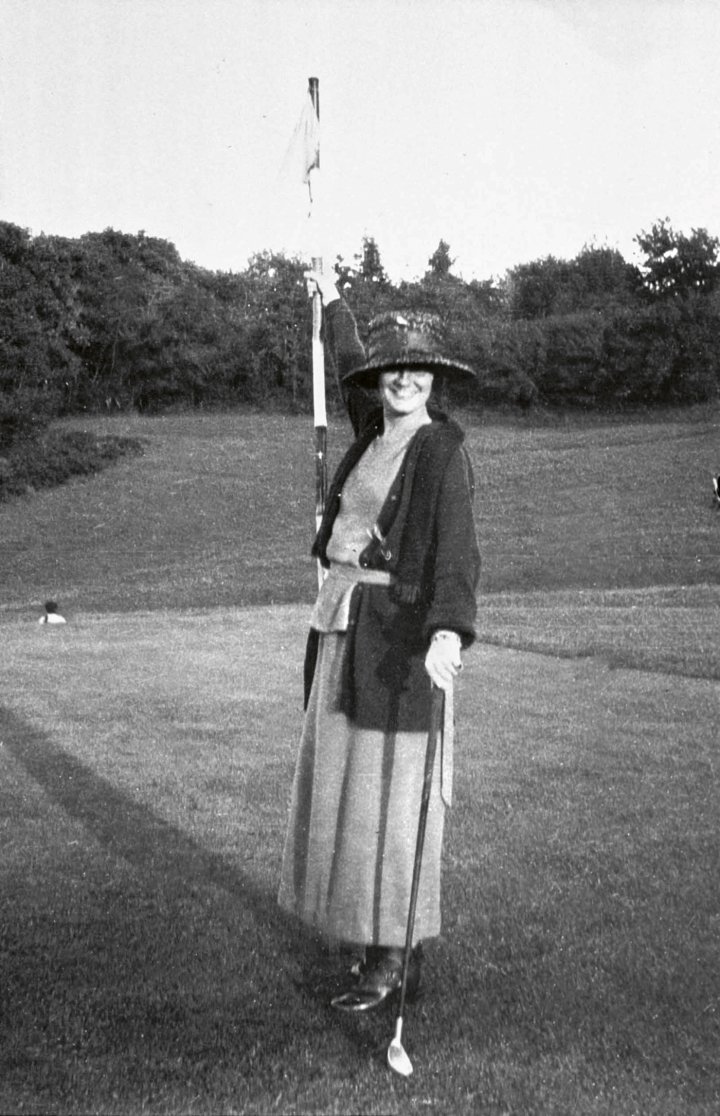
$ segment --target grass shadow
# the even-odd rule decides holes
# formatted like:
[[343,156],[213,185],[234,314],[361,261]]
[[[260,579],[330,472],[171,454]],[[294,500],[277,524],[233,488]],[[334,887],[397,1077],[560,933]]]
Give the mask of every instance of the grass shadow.
[[[7,977],[2,1043],[7,1074],[0,1102],[43,1110],[43,1100],[51,1100],[54,1112],[108,1102],[186,1111],[188,1095],[198,1097],[197,1110],[225,1110],[272,1093],[287,1058],[297,1059],[308,1046],[333,1051],[340,1061],[364,1063],[373,1044],[362,1030],[340,1025],[328,1004],[337,987],[341,958],[278,908],[274,892],[103,778],[7,708],[0,708],[0,735],[5,749],[55,806],[99,844],[82,840],[84,861],[69,872],[60,849],[47,870],[36,864],[34,889],[22,865],[5,890],[5,924],[0,939]],[[53,835],[63,826],[50,820]]]
[[78,821],[109,852],[128,861],[145,874],[164,878],[182,876],[190,884],[196,879],[216,886],[246,903],[257,918],[262,920],[277,933],[287,937],[291,932],[270,894],[264,891],[221,857],[206,850],[180,829],[150,810],[147,806],[131,798],[69,753],[57,747],[48,734],[29,726],[8,709],[0,707],[0,729],[5,747],[42,789],[48,797],[70,817]]

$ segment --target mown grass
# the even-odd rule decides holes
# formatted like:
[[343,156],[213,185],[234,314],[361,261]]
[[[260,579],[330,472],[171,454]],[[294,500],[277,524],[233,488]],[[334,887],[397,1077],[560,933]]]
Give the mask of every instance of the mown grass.
[[297,418],[244,414],[176,415],[154,418],[134,416],[89,420],[87,429],[141,439],[145,448],[141,458],[123,461],[90,480],[80,478],[59,489],[37,493],[31,501],[15,501],[2,509],[4,544],[0,553],[0,601],[10,611],[27,609],[49,597],[58,600],[66,610],[125,610],[283,602],[310,599],[316,579],[307,554],[311,543],[314,517],[312,428]]
[[86,616],[58,630],[6,623],[8,705],[2,721],[5,987],[3,1109],[38,1112],[411,1112],[417,1105],[450,1112],[712,1112],[717,1099],[720,980],[717,970],[717,693],[709,682],[631,671],[487,647],[470,656],[463,684],[454,805],[447,835],[444,937],[429,947],[426,996],[407,1016],[405,1041],[417,1070],[408,1084],[390,1076],[383,1061],[392,1026],[388,1015],[361,1021],[339,1020],[326,1006],[343,964],[278,915],[274,901],[298,723],[305,608]]
[[[3,995],[0,1110],[33,1112],[364,1113],[709,1114],[720,1107],[720,908],[716,897],[720,842],[717,765],[719,627],[716,533],[720,525],[706,491],[717,426],[713,415],[687,422],[559,428],[471,426],[479,477],[487,585],[479,613],[483,641],[468,657],[460,694],[455,803],[447,825],[443,939],[429,945],[425,996],[408,1014],[404,1037],[416,1074],[403,1082],[384,1065],[392,1018],[341,1019],[326,1006],[345,963],[279,915],[274,900],[300,715],[301,655],[315,570],[297,555],[307,539],[313,460],[299,421],[270,417],[262,430],[244,415],[129,421],[129,433],[149,438],[144,457],[0,510],[0,529],[21,568],[2,550],[3,709],[0,723]],[[57,630],[35,624],[44,596],[57,595],[70,623]],[[628,478],[663,456],[664,486],[643,490]],[[283,554],[282,604],[247,607],[244,594],[264,602]],[[558,565],[558,532],[573,572],[568,589]],[[618,553],[645,557],[622,580]],[[590,477],[595,475],[596,517],[584,515]],[[664,545],[645,549],[637,537],[651,538],[664,522]],[[612,524],[615,549],[597,548]],[[530,487],[517,483],[529,458]]]
[[478,629],[482,641],[501,646],[572,658],[591,657],[602,659],[614,667],[626,667],[701,678],[720,680],[720,646],[717,636],[717,625],[720,614],[720,585],[647,587],[640,589],[587,590],[495,594],[482,600]]
[[[111,434],[143,440],[143,457],[122,461],[100,474],[1,508],[0,609],[17,614],[52,597],[68,609],[98,610],[310,602],[317,582],[309,553],[314,521],[314,445],[309,418],[238,413],[94,419],[84,425],[95,434]],[[710,477],[719,466],[720,412],[708,410],[651,421],[541,426],[491,424],[467,416],[468,444],[476,466],[478,527],[484,559],[483,593],[554,589],[674,586],[720,583],[720,515],[714,507]],[[331,466],[349,440],[349,427],[336,419],[328,432]]]

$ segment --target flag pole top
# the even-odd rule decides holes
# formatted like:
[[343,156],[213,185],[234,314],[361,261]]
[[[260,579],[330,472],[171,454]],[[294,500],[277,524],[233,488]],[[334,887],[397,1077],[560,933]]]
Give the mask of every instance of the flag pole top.
[[309,94],[319,120],[319,79],[316,77],[310,77],[308,81]]

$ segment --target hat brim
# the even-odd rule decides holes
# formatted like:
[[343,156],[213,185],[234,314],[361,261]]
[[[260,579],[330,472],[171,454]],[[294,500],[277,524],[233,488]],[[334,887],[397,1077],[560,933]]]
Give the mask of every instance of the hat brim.
[[367,388],[377,388],[379,375],[384,372],[402,369],[414,369],[430,371],[435,375],[453,379],[476,379],[476,373],[470,366],[444,357],[432,355],[424,355],[420,357],[396,357],[392,359],[371,361],[362,366],[347,373],[343,378],[343,382]]

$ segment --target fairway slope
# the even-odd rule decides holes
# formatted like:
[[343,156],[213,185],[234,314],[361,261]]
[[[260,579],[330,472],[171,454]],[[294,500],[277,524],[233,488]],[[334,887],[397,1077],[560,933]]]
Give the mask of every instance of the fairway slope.
[[425,1000],[409,1011],[404,1039],[416,1067],[412,1088],[388,1076],[384,1054],[392,1032],[388,1016],[341,1022],[326,1005],[344,964],[279,915],[275,897],[301,708],[301,667],[307,609],[290,607],[79,615],[55,631],[28,621],[5,621],[5,708],[0,718],[3,858],[5,1009],[3,1108],[14,1111],[283,1112],[413,1112],[418,1095],[435,1111],[555,1113],[711,1113],[720,1095],[716,1053],[720,1032],[714,884],[720,826],[716,737],[718,693],[715,681],[610,667],[600,658],[569,659],[479,644],[469,655],[458,700],[455,803],[448,819],[443,938],[429,945]]
[[[346,1020],[327,1007],[350,961],[280,914],[275,901],[302,709],[302,662],[317,569],[308,556],[312,532],[313,450],[308,418],[242,414],[88,419],[91,428],[144,438],[147,452],[95,476],[0,507],[0,634],[4,677],[0,710],[0,882],[4,904],[0,943],[3,986],[1,1111],[74,1115],[79,1112],[170,1114],[413,1114],[419,1111],[526,1116],[714,1116],[720,1111],[720,980],[717,881],[720,862],[720,545],[720,515],[712,505],[709,476],[717,466],[718,415],[711,411],[657,421],[516,424],[466,423],[478,482],[478,524],[484,566],[476,645],[467,653],[457,699],[454,801],[446,827],[442,938],[428,944],[424,997],[408,1010],[402,1037],[416,1071],[407,1081],[386,1068],[392,1015]],[[68,624],[56,627],[37,623],[46,598],[56,598]],[[331,422],[331,455],[335,461],[350,432]]]

